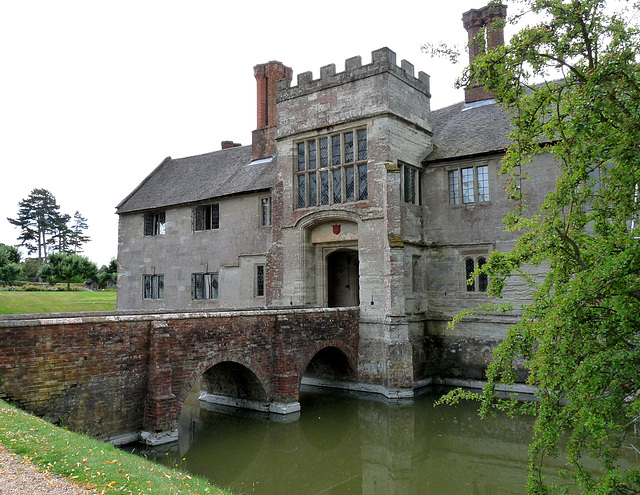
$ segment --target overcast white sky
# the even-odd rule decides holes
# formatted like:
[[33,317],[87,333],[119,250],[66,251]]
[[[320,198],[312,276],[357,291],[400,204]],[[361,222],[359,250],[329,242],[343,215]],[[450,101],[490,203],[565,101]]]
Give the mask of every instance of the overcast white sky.
[[46,188],[56,197],[62,212],[72,215],[77,210],[88,219],[90,242],[83,253],[100,266],[117,255],[117,218],[114,207],[167,156],[178,158],[218,150],[223,139],[249,144],[256,121],[256,84],[252,66],[276,59],[293,68],[295,85],[297,74],[310,70],[317,79],[320,67],[335,62],[338,73],[344,70],[344,60],[360,54],[364,64],[371,63],[371,51],[386,46],[396,52],[398,65],[403,58],[431,76],[432,108],[439,108],[463,99],[462,91],[452,87],[463,66],[429,58],[420,48],[426,41],[464,44],[467,37],[460,18],[464,11],[486,5],[486,0],[455,0],[440,2],[410,0],[351,2],[327,0],[311,4],[287,0],[277,2],[196,0],[121,0],[101,1],[79,0],[28,0],[0,2],[0,171],[0,243],[16,245],[19,232],[5,218],[17,216],[18,202],[36,188]]

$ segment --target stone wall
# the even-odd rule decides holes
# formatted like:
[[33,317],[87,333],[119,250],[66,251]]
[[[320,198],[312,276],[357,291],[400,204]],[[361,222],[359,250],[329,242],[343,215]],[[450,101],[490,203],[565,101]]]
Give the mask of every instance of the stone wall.
[[[449,329],[448,323],[460,312],[491,301],[486,292],[479,291],[477,283],[474,291],[469,291],[466,282],[465,259],[487,258],[493,250],[507,251],[514,245],[520,233],[505,230],[503,219],[507,213],[514,210],[515,204],[507,198],[505,187],[509,178],[500,174],[502,154],[446,161],[429,165],[423,179],[426,194],[424,196],[426,260],[425,282],[427,302],[427,321],[424,338],[425,366],[424,375],[482,380],[493,350],[503,339],[509,326],[514,324],[520,314],[519,307],[531,299],[532,292],[523,279],[516,276],[509,280],[503,292],[501,303],[512,302],[516,310],[509,314],[495,312],[466,319]],[[489,176],[489,202],[449,205],[447,171],[461,168],[487,165]],[[534,157],[532,163],[522,167],[521,191],[529,205],[524,215],[537,214],[547,192],[553,190],[558,170],[550,154]],[[535,277],[544,277],[545,267],[529,267],[529,273]]]
[[[137,212],[119,215],[118,276],[118,310],[196,309],[245,308],[265,306],[265,298],[255,294],[255,265],[265,263],[266,253],[271,243],[272,226],[261,226],[261,198],[270,197],[270,192],[266,192],[219,199],[209,202],[219,204],[220,224],[218,230],[194,231],[192,223],[192,206],[188,205],[166,208],[166,231],[164,235],[143,236],[144,212]],[[191,294],[191,273],[217,273],[219,277],[219,299],[195,300]],[[165,294],[163,299],[143,299],[143,274],[164,274]]]
[[[327,305],[326,292],[327,257],[333,250],[346,249],[357,251],[359,261],[360,321],[360,380],[384,388],[391,394],[413,394],[415,357],[421,357],[412,344],[413,322],[406,321],[405,298],[411,298],[411,307],[415,307],[402,237],[411,219],[406,218],[402,204],[400,162],[418,167],[431,145],[429,76],[421,72],[415,77],[413,66],[406,61],[396,64],[395,53],[387,48],[372,52],[371,63],[363,65],[360,56],[346,60],[344,72],[337,73],[333,64],[320,68],[320,78],[314,79],[310,72],[299,74],[296,87],[282,81],[278,87],[278,128],[276,136],[278,156],[278,183],[274,197],[274,242],[269,256],[270,302],[277,305],[290,303],[317,306]],[[298,143],[355,129],[366,129],[368,199],[331,205],[298,208],[295,175]],[[342,224],[355,225],[355,236],[345,239],[339,235],[315,241],[310,234],[314,229]]]

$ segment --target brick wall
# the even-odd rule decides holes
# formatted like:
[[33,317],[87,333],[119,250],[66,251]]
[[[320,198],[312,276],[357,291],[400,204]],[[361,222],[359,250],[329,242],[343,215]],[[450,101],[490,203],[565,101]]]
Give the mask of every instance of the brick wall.
[[3,318],[0,323],[0,397],[16,402],[22,408],[75,431],[86,433],[104,440],[144,430],[161,431],[175,427],[184,399],[189,391],[207,369],[221,362],[232,361],[247,367],[261,383],[269,400],[286,403],[297,401],[300,381],[307,365],[316,353],[327,346],[337,347],[345,353],[353,365],[357,367],[358,327],[358,310],[288,310],[203,313],[87,316],[81,315],[59,318]]

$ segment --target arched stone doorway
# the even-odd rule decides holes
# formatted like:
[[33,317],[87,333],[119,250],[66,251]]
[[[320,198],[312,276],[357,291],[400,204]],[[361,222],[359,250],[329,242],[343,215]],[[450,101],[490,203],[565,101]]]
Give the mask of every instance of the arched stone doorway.
[[338,307],[359,306],[359,266],[358,251],[350,249],[340,249],[329,254],[326,259],[327,303],[328,307]]
[[[301,220],[298,226],[300,235],[299,239],[300,271],[301,304],[306,306],[329,307],[358,306],[359,302],[359,263],[358,234],[359,228],[356,216],[348,212],[332,211],[312,214]],[[294,301],[295,297],[290,297],[287,302]],[[291,260],[296,260],[292,255]]]

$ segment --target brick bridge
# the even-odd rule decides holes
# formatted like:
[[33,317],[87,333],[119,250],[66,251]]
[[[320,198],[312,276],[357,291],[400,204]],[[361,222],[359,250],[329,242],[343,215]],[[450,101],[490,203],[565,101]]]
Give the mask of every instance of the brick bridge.
[[22,408],[56,423],[62,423],[70,429],[115,442],[130,440],[143,431],[158,435],[175,430],[183,402],[194,385],[200,382],[203,391],[212,396],[243,406],[284,414],[299,410],[299,387],[303,376],[347,380],[357,380],[358,332],[358,308],[293,309],[247,311],[150,314],[125,314],[121,313],[41,316],[18,315],[0,318],[0,397],[16,402]]

